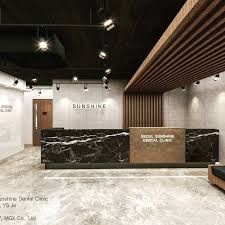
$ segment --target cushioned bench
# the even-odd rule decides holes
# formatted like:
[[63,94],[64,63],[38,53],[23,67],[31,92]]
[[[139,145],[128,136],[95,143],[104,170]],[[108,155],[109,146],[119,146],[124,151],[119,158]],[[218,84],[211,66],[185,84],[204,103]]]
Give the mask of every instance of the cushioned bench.
[[219,165],[209,165],[208,168],[208,178],[211,183],[216,185],[225,190],[225,166]]

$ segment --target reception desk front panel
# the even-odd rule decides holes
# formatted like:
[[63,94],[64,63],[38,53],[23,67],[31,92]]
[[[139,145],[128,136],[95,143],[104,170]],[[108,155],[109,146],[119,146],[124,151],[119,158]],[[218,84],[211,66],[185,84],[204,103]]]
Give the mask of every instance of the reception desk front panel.
[[149,128],[133,127],[135,128],[130,128],[130,132],[131,136],[130,141],[130,162],[133,163],[185,163],[185,129],[181,128]]
[[54,129],[49,130],[42,130],[42,140],[41,144],[42,152],[41,157],[43,163],[107,163],[129,163],[129,145],[129,130],[104,129],[74,130]]
[[102,129],[74,130],[54,129],[44,130],[42,131],[41,154],[42,163],[68,164],[84,165],[103,164],[114,165],[134,165],[141,164],[145,165],[149,164],[174,164],[197,163],[203,162],[206,163],[210,163],[214,161],[218,161],[219,155],[219,131],[215,129],[195,129],[173,128],[141,128],[136,127],[136,128],[113,130],[115,129]]

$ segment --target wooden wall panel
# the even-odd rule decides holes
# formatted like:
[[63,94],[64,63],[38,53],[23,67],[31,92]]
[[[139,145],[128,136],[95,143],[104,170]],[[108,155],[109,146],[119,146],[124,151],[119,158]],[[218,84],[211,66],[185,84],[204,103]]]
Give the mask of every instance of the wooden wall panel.
[[125,93],[124,96],[124,110],[123,114],[124,128],[135,127],[161,127],[162,125],[162,94],[160,93]]

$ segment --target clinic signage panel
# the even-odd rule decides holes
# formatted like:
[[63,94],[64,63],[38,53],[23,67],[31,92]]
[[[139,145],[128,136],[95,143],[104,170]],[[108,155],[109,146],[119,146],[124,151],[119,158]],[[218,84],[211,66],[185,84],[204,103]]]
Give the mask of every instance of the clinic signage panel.
[[5,104],[1,104],[0,107],[0,112],[12,112],[13,107],[12,106],[12,105]]
[[158,128],[149,128],[130,128],[130,162],[133,163],[185,163],[185,128],[164,128],[166,127]]

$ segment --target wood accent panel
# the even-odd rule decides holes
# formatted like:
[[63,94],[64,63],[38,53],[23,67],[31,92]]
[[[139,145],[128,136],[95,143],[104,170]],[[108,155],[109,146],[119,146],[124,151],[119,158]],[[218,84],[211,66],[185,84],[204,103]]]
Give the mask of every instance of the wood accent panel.
[[129,82],[125,89],[125,92],[162,92],[193,83],[194,82],[225,70],[225,65],[224,61],[225,53],[225,2],[222,0],[187,0],[187,1],[155,46],[149,54],[135,74]]
[[160,93],[125,93],[124,96],[124,107],[123,118],[124,128],[135,127],[161,127],[162,125],[162,94]]
[[[225,181],[219,178],[212,173],[212,167],[215,166],[215,165],[209,165],[208,166],[208,179],[211,184],[216,185],[223,189],[224,191],[225,189]],[[221,166],[220,165],[216,165],[217,166]],[[221,165],[222,166],[223,166],[225,165]]]
[[[159,128],[145,127],[147,128],[139,127],[136,128],[132,127],[130,129],[130,163],[185,163],[185,128]],[[163,137],[161,135],[170,136],[175,136],[173,137]],[[161,137],[156,137],[160,135]]]
[[34,99],[33,102],[33,145],[36,146],[40,146],[41,144],[41,130],[51,128],[53,127],[53,101],[48,99]]

